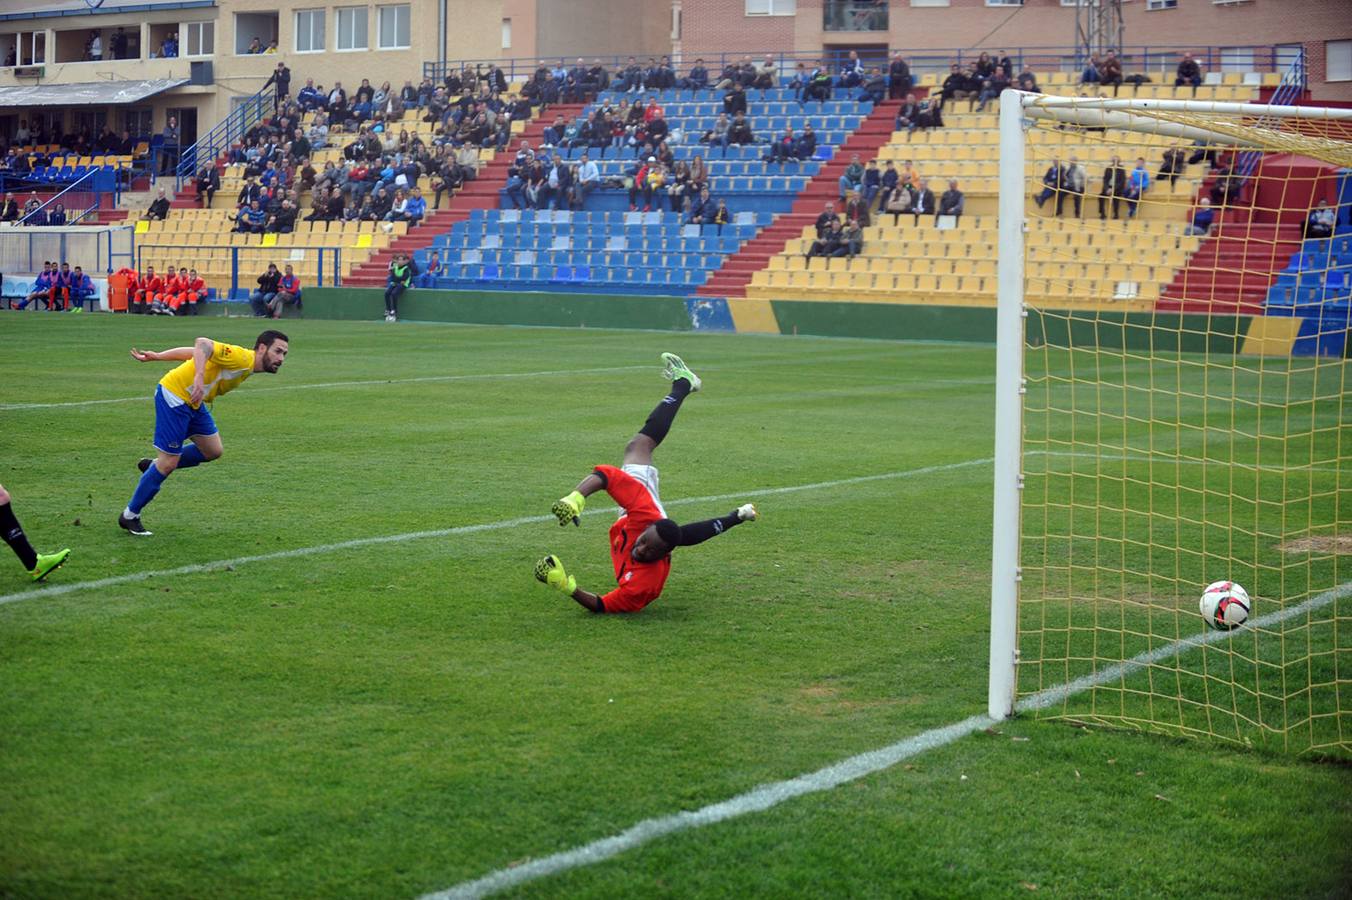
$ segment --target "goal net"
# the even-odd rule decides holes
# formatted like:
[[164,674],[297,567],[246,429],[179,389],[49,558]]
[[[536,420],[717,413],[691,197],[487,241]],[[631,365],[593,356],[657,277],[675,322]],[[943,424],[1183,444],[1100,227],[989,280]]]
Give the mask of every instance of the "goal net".
[[[1352,243],[1345,169],[1352,165],[1352,110],[1132,99],[1116,99],[1005,94],[1001,108],[1000,289],[990,711],[997,717],[1013,712],[1193,736],[1297,753],[1352,754],[1352,381],[1347,354]],[[1222,579],[1239,583],[1253,598],[1248,622],[1232,632],[1210,628],[1198,611],[1204,587]]]

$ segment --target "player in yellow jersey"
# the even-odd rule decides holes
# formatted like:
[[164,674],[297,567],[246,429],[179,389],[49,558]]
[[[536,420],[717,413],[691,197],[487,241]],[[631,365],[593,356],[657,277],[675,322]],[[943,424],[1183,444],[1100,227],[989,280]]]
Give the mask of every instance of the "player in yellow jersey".
[[289,351],[289,338],[279,331],[267,330],[258,335],[252,350],[202,337],[197,338],[192,347],[181,347],[159,352],[131,349],[131,356],[138,361],[178,361],[182,363],[162,377],[155,391],[156,420],[154,446],[158,453],[154,461],[146,457],[137,463],[142,475],[129,504],[119,517],[118,524],[132,535],[149,536],[140,519],[141,511],[154,497],[167,477],[176,469],[192,467],[219,458],[223,451],[221,439],[210,411],[204,405],[235,388],[255,372],[277,373]]

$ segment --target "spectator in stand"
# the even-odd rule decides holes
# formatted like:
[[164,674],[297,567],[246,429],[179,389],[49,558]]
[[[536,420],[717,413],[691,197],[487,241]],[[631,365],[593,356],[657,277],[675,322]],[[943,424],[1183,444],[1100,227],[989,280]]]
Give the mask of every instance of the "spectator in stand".
[[842,64],[840,72],[841,85],[847,89],[856,87],[864,83],[865,69],[856,50],[850,50],[847,57]]
[[101,33],[97,30],[91,30],[86,42],[86,46],[85,59],[91,61],[102,61],[102,42]]
[[166,195],[166,190],[162,187],[157,190],[156,199],[150,204],[144,217],[149,220],[166,220],[169,209],[169,201]]
[[395,191],[392,204],[389,211],[384,215],[384,221],[390,222],[397,221],[404,221],[407,207],[408,198],[402,188],[397,188]]
[[728,130],[727,139],[727,144],[748,145],[755,144],[756,140],[749,122],[744,115],[739,113],[734,119]]
[[180,134],[176,117],[169,116],[162,134],[163,142],[160,148],[160,159],[159,174],[163,175],[172,173],[177,165]]
[[980,54],[977,61],[974,66],[974,73],[977,78],[983,80],[989,79],[994,73],[998,61],[992,59],[988,52],[983,51]]
[[787,86],[793,93],[794,99],[800,102],[800,106],[803,101],[803,93],[810,83],[811,79],[811,74],[802,61],[796,63],[795,71]]
[[893,54],[889,67],[888,75],[889,85],[889,91],[888,95],[890,99],[901,99],[911,93],[913,82],[908,64],[899,51]]
[[596,163],[590,159],[585,151],[581,156],[576,177],[573,184],[573,193],[572,204],[575,209],[584,209],[588,195],[600,186],[600,180],[599,169]]
[[1122,64],[1115,51],[1109,49],[1101,65],[1099,83],[1105,87],[1112,85],[1115,97],[1123,81]]
[[1105,208],[1105,198],[1111,200],[1113,219],[1119,219],[1119,209],[1121,198],[1126,194],[1126,172],[1121,163],[1120,157],[1114,155],[1110,163],[1104,170],[1098,202],[1099,219],[1106,219]]
[[278,291],[281,278],[281,273],[274,263],[269,263],[266,270],[257,280],[258,288],[249,295],[254,317],[267,317],[270,313],[271,305],[275,298]]
[[880,103],[886,97],[887,85],[887,78],[878,68],[868,68],[866,72],[858,99],[860,103],[868,102],[874,104]]
[[921,215],[937,214],[937,205],[933,192],[929,189],[927,180],[922,179],[919,183],[918,189],[913,196],[910,211],[915,217],[917,226]]
[[1200,66],[1190,52],[1184,52],[1176,70],[1175,87],[1191,85],[1195,91],[1202,84],[1203,78]]
[[866,226],[870,224],[869,208],[868,203],[861,193],[852,192],[847,196],[843,214],[846,220],[859,222]]
[[1001,66],[996,68],[993,74],[983,82],[982,88],[978,96],[977,112],[983,112],[990,100],[998,98],[1003,90],[1009,87],[1010,83],[1007,71]]
[[809,247],[804,257],[809,260],[816,256],[830,257],[840,255],[844,239],[842,225],[838,218],[832,217],[818,232],[818,236]]
[[894,125],[894,131],[907,130],[908,136],[919,126],[921,113],[919,102],[914,94],[907,94],[903,103],[899,109],[896,121]]
[[710,195],[707,185],[702,188],[697,196],[692,199],[685,224],[703,225],[708,222],[712,222],[717,205]]
[[14,222],[18,220],[20,216],[20,210],[17,201],[12,193],[6,193],[3,204],[0,208],[0,221],[7,222]]
[[1043,190],[1033,199],[1039,210],[1050,199],[1055,198],[1057,214],[1059,216],[1063,200],[1062,195],[1067,170],[1061,165],[1059,158],[1053,158],[1052,162],[1042,177]]
[[291,70],[283,62],[278,62],[275,68],[261,89],[265,90],[270,86],[275,85],[274,109],[281,108],[290,95]]
[[667,183],[667,190],[669,201],[669,208],[671,212],[678,213],[682,211],[684,206],[684,201],[688,193],[690,185],[689,165],[683,160],[676,162]]
[[804,104],[810,100],[815,99],[823,103],[831,99],[833,87],[833,79],[829,70],[823,63],[819,63],[809,77],[809,82],[803,93],[799,104]]
[[178,42],[176,33],[170,33],[161,44],[160,58],[177,58],[179,54]]
[[1233,169],[1233,159],[1227,159],[1216,166],[1213,171],[1214,181],[1210,190],[1210,196],[1213,204],[1224,205],[1232,203],[1239,199],[1243,186],[1243,179]]
[[1031,71],[1025,71],[1019,75],[1016,81],[1019,90],[1029,93],[1042,93],[1040,87],[1037,83],[1035,74]]
[[295,275],[291,264],[286,264],[284,273],[278,281],[277,290],[267,307],[273,319],[281,319],[285,306],[291,305],[300,310],[302,303],[302,289],[300,279]]
[[835,210],[835,205],[831,201],[824,204],[824,210],[819,215],[815,221],[814,226],[818,239],[824,238],[833,222],[837,227],[840,223],[840,219]]
[[74,312],[83,312],[85,301],[91,302],[91,310],[96,299],[97,290],[91,278],[83,271],[82,267],[77,265],[74,269],[71,280],[69,296]]
[[712,128],[701,137],[700,142],[713,146],[721,146],[725,152],[729,142],[728,135],[731,127],[731,123],[726,114],[719,114]]
[[220,188],[220,176],[214,162],[208,162],[199,172],[196,179],[196,188],[197,196],[202,199],[202,208],[206,209],[211,207],[213,197]]
[[1210,198],[1204,197],[1198,201],[1198,205],[1194,211],[1191,222],[1185,229],[1185,234],[1190,235],[1205,236],[1209,234],[1214,220],[1214,211],[1211,207]]
[[67,215],[63,204],[58,202],[53,204],[52,208],[48,214],[46,224],[49,226],[64,226],[68,224]]
[[769,145],[769,151],[762,161],[772,163],[777,162],[781,163],[798,159],[799,142],[791,127],[786,126],[782,135]]
[[1062,208],[1061,202],[1068,195],[1072,200],[1076,218],[1082,218],[1082,200],[1087,188],[1088,180],[1087,172],[1083,166],[1079,164],[1077,156],[1071,154],[1066,169],[1066,173],[1062,183],[1062,193],[1058,197],[1058,203],[1056,211],[1057,216],[1061,216]]
[[397,322],[397,304],[399,296],[411,285],[413,280],[419,273],[411,258],[406,254],[401,253],[395,255],[389,266],[385,296],[385,304],[386,310],[385,319],[387,323]]
[[687,77],[679,82],[678,87],[683,90],[698,91],[707,89],[709,84],[709,74],[703,58],[697,58]]
[[269,216],[265,225],[265,231],[270,233],[291,234],[294,229],[299,210],[292,204],[290,198],[282,199],[281,205],[276,213]]
[[864,181],[863,194],[865,214],[865,220],[867,220],[867,210],[873,209],[873,202],[883,190],[883,175],[882,170],[878,168],[878,160],[870,159],[864,169]]
[[723,98],[723,113],[731,118],[739,114],[744,115],[748,112],[747,96],[741,82],[734,82],[730,90]]
[[863,229],[867,223],[854,219],[849,219],[843,231],[841,238],[841,245],[834,255],[852,259],[862,252],[863,242]]
[[1321,199],[1316,207],[1308,214],[1304,229],[1304,238],[1309,239],[1324,239],[1332,236],[1336,220],[1335,210],[1329,206],[1327,200]]
[[260,234],[264,233],[267,221],[266,211],[262,207],[259,200],[252,200],[249,205],[238,210],[234,217],[236,224],[236,231],[243,234]]
[[1185,152],[1181,145],[1163,151],[1163,163],[1156,176],[1157,180],[1162,182],[1167,180],[1171,185],[1175,182],[1185,167]]
[[723,226],[731,223],[731,211],[727,208],[725,199],[719,198],[716,204],[713,215],[710,221],[716,226],[718,234],[722,234]]
[[1129,173],[1127,182],[1126,191],[1128,214],[1128,218],[1133,218],[1141,199],[1150,187],[1151,182],[1144,158],[1138,157],[1135,168]]
[[772,54],[766,54],[762,63],[756,67],[756,76],[752,85],[764,92],[776,88],[779,74],[779,66]]
[[1102,61],[1099,54],[1093,52],[1081,73],[1080,84],[1085,85],[1096,85],[1100,83],[1102,78]]
[[858,153],[851,155],[851,160],[845,171],[839,178],[839,200],[843,202],[847,194],[853,191],[858,191],[862,188],[865,172],[865,168]]
[[445,270],[438,251],[432,251],[428,260],[426,268],[417,280],[417,286],[423,288],[434,288],[436,280],[443,275]]
[[637,63],[635,57],[629,56],[625,66],[616,73],[614,85],[614,90],[618,93],[630,93],[642,90],[643,70]]
[[322,109],[327,103],[327,96],[316,87],[313,78],[307,78],[305,85],[298,93],[296,99],[299,106],[302,111],[308,112]]
[[52,289],[58,270],[50,261],[44,261],[43,271],[33,280],[31,292],[18,303],[16,308],[23,310],[31,303],[36,311],[38,300],[49,302]]
[[956,222],[960,219],[965,207],[965,198],[963,193],[960,189],[956,179],[949,179],[949,187],[940,198],[937,216],[953,216]]

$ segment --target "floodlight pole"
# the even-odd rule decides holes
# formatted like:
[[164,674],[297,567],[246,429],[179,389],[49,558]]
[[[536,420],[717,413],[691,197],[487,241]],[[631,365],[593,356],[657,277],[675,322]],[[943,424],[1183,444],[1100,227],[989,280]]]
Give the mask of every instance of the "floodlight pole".
[[992,718],[1003,719],[1013,714],[1016,691],[1017,615],[1019,568],[1022,417],[1025,386],[1023,375],[1024,325],[1024,256],[1025,176],[1022,92],[1006,89],[1000,96],[1000,154],[999,158],[997,335],[992,563],[988,712]]

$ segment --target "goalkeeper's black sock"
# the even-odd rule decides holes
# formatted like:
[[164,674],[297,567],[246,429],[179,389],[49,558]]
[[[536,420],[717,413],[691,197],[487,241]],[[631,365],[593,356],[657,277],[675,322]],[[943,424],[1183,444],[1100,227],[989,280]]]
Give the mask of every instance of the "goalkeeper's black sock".
[[728,515],[680,526],[680,538],[678,546],[691,546],[707,540],[742,522],[736,510]]
[[650,437],[656,444],[660,444],[667,434],[683,401],[691,393],[692,385],[687,379],[678,379],[672,383],[671,391],[654,409],[645,422],[639,433]]
[[0,534],[17,555],[25,570],[30,571],[37,566],[37,555],[27,539],[19,523],[14,515],[10,503],[0,504]]

